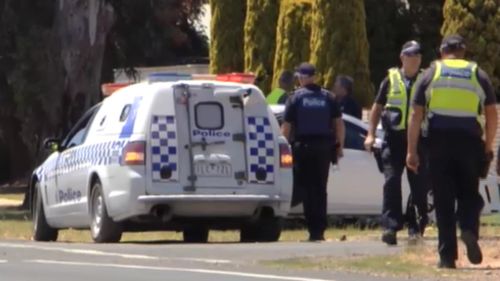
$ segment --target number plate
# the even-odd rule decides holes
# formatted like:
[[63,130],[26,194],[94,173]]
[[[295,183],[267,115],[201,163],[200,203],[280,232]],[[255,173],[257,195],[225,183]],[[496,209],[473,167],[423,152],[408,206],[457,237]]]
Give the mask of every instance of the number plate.
[[230,164],[228,163],[196,163],[195,166],[195,172],[197,176],[214,177],[230,177],[231,175],[231,171],[232,169]]

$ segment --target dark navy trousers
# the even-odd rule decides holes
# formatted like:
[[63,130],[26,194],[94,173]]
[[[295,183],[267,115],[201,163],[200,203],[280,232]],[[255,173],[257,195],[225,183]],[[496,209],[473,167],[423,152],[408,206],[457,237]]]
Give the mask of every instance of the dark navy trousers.
[[[426,180],[427,176],[427,153],[424,153],[425,147],[425,143],[420,143],[419,148],[420,166],[417,174],[406,168],[407,141],[407,135],[406,130],[400,131],[389,131],[386,132],[384,145],[382,149],[382,158],[385,181],[383,189],[383,194],[382,227],[387,230],[400,231],[403,227],[406,221],[408,224],[408,230],[410,234],[423,234],[428,221],[428,209],[427,196],[429,188],[429,184]],[[402,198],[402,174],[406,170],[411,193],[406,212],[406,216],[403,215]]]

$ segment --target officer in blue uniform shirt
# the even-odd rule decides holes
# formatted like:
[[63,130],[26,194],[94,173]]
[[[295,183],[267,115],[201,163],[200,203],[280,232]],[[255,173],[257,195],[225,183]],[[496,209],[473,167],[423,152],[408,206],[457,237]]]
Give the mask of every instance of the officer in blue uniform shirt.
[[298,188],[301,192],[305,216],[308,228],[310,241],[324,241],[324,232],[327,226],[327,183],[332,151],[335,145],[338,156],[342,155],[345,132],[339,105],[333,94],[314,83],[315,77],[315,67],[308,63],[302,63],[297,70],[297,75],[301,88],[297,89],[287,102],[282,127],[282,133],[289,140],[291,128],[294,128],[294,141],[293,145],[294,159],[294,176]]

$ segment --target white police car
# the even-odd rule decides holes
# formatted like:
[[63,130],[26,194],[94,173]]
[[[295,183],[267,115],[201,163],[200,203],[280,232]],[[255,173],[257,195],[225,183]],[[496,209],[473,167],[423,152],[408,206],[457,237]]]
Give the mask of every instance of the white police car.
[[[380,154],[367,152],[364,147],[364,142],[368,129],[368,125],[362,121],[347,114],[342,115],[345,126],[344,157],[340,159],[339,164],[335,166],[331,165],[327,189],[328,198],[327,213],[339,217],[376,216],[380,215],[382,210],[384,177],[382,173]],[[487,214],[500,211],[500,189],[497,184],[495,176],[491,175],[480,182],[480,192],[485,202],[483,214]],[[402,205],[406,207],[410,189],[405,173],[402,178]],[[271,108],[280,123],[283,117],[284,105],[272,105]],[[376,148],[380,149],[383,141],[383,132],[380,127],[377,131]],[[291,208],[290,215],[295,216],[302,215],[302,205]],[[428,200],[432,210],[432,196]]]
[[241,229],[241,241],[275,241],[279,239],[281,228],[280,219],[286,216],[290,207],[292,188],[291,154],[286,139],[281,135],[278,124],[259,89],[253,85],[242,83],[253,77],[241,74],[220,75],[214,80],[193,80],[191,75],[153,74],[148,81],[123,87],[85,113],[63,140],[52,139],[45,141],[45,147],[56,149],[33,173],[31,181],[32,205],[34,239],[38,241],[56,241],[59,228],[90,228],[93,240],[97,242],[119,242],[123,231],[164,230],[182,231],[186,242],[207,242],[209,229]]

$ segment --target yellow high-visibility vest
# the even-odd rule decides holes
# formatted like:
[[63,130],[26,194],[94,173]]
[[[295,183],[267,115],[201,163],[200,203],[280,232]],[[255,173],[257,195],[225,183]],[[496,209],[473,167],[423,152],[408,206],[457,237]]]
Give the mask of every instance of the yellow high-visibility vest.
[[282,95],[286,94],[285,90],[281,88],[275,88],[270,92],[266,98],[267,103],[271,105],[272,104],[277,104]]
[[385,106],[385,110],[389,112],[389,114],[399,115],[400,118],[394,118],[400,122],[390,124],[390,129],[395,130],[406,130],[408,123],[408,115],[410,114],[409,105],[409,99],[411,100],[414,90],[413,86],[410,93],[408,95],[405,83],[402,77],[400,69],[396,68],[392,68],[388,70],[389,84],[390,88],[387,97],[387,102]]
[[427,111],[426,119],[430,130],[436,129],[443,130],[458,130],[474,134],[481,134],[484,123],[480,117],[481,117],[486,96],[477,78],[477,71],[478,67],[476,63],[460,59],[447,59],[436,62],[436,70],[432,81],[426,91]]

